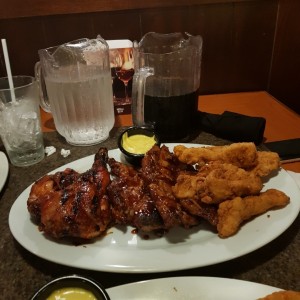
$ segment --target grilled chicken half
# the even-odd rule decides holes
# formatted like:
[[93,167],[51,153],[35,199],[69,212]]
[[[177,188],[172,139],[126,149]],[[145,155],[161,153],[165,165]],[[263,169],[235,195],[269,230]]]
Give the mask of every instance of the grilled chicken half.
[[68,237],[86,239],[92,239],[102,234],[108,227],[111,222],[111,211],[106,193],[106,189],[110,182],[110,175],[107,169],[108,152],[106,148],[100,148],[96,154],[92,168],[82,174],[70,169],[50,175],[46,175],[34,183],[31,189],[27,204],[28,209],[33,219],[39,224],[39,230],[54,238]]

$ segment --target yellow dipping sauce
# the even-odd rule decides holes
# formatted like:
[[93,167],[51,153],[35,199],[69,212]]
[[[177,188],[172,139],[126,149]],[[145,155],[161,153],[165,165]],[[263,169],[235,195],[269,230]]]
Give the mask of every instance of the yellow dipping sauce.
[[46,299],[49,300],[97,300],[97,299],[94,295],[94,294],[84,289],[80,288],[70,287],[66,287],[68,288],[62,288],[55,291]]
[[156,143],[155,138],[155,136],[149,136],[141,134],[131,135],[133,136],[128,136],[127,131],[123,136],[122,141],[122,145],[125,150],[130,153],[137,154],[144,154],[149,150],[150,150],[155,143]]

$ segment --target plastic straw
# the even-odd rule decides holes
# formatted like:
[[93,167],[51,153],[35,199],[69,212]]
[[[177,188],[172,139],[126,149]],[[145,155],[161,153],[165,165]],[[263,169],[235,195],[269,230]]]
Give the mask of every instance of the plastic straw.
[[7,48],[6,39],[1,39],[4,56],[7,73],[7,74],[9,85],[10,90],[11,94],[12,102],[14,102],[16,101],[15,96],[14,87],[13,83],[12,76],[9,59],[8,52]]

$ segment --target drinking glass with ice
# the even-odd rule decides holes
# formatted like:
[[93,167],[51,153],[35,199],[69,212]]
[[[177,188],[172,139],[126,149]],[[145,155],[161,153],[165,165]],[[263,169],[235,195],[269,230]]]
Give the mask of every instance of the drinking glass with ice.
[[8,78],[0,78],[0,134],[4,145],[11,163],[17,166],[28,166],[36,163],[40,161],[44,158],[44,146],[40,120],[39,101],[39,96],[38,87],[34,77],[26,76],[14,76],[13,78],[14,88],[14,99],[12,99],[12,94],[8,84]]

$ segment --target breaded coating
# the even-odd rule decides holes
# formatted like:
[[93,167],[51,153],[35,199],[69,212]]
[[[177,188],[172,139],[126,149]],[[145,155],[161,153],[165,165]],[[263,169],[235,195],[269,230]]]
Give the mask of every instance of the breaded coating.
[[234,235],[238,231],[241,224],[252,217],[259,215],[273,208],[283,207],[289,203],[289,198],[286,194],[281,191],[274,189],[270,189],[257,196],[248,196],[244,198],[238,197],[232,200],[225,201],[220,204],[218,210],[218,223],[217,227],[218,233],[220,237],[225,238]]
[[173,192],[177,198],[181,199],[186,198],[192,198],[199,199],[203,202],[209,204],[216,204],[226,200],[232,199],[238,196],[254,195],[259,193],[263,186],[261,178],[231,164],[218,162],[212,162],[203,166],[196,175],[187,175],[183,174],[178,176],[176,185],[173,188]]
[[190,204],[198,204],[213,205],[218,207],[218,223],[217,228],[220,237],[228,237],[236,233],[243,222],[272,208],[287,205],[289,198],[285,194],[277,190],[273,189],[263,193],[260,193],[263,187],[262,178],[269,175],[280,168],[280,159],[278,154],[274,152],[264,151],[257,151],[256,146],[252,143],[235,143],[228,146],[216,146],[193,148],[187,148],[182,145],[174,147],[174,153],[181,162],[189,164],[197,164],[198,173],[194,174],[182,174],[178,176],[173,191],[175,197]]
[[300,300],[300,291],[294,291],[288,290],[286,291],[281,291],[275,292],[262,298],[256,299],[259,300]]
[[281,165],[279,156],[276,152],[262,151],[258,151],[257,164],[251,171],[252,174],[262,177],[264,177],[270,174],[271,172],[279,169]]
[[245,142],[243,143],[235,143],[230,145],[222,146],[212,146],[206,147],[188,148],[182,145],[176,146],[174,149],[174,153],[178,158],[182,162],[190,164],[196,164],[203,165],[208,162],[213,161],[220,161],[226,163],[230,163],[236,166],[241,168],[248,169],[255,167],[257,164],[257,152],[255,144],[250,142]]

